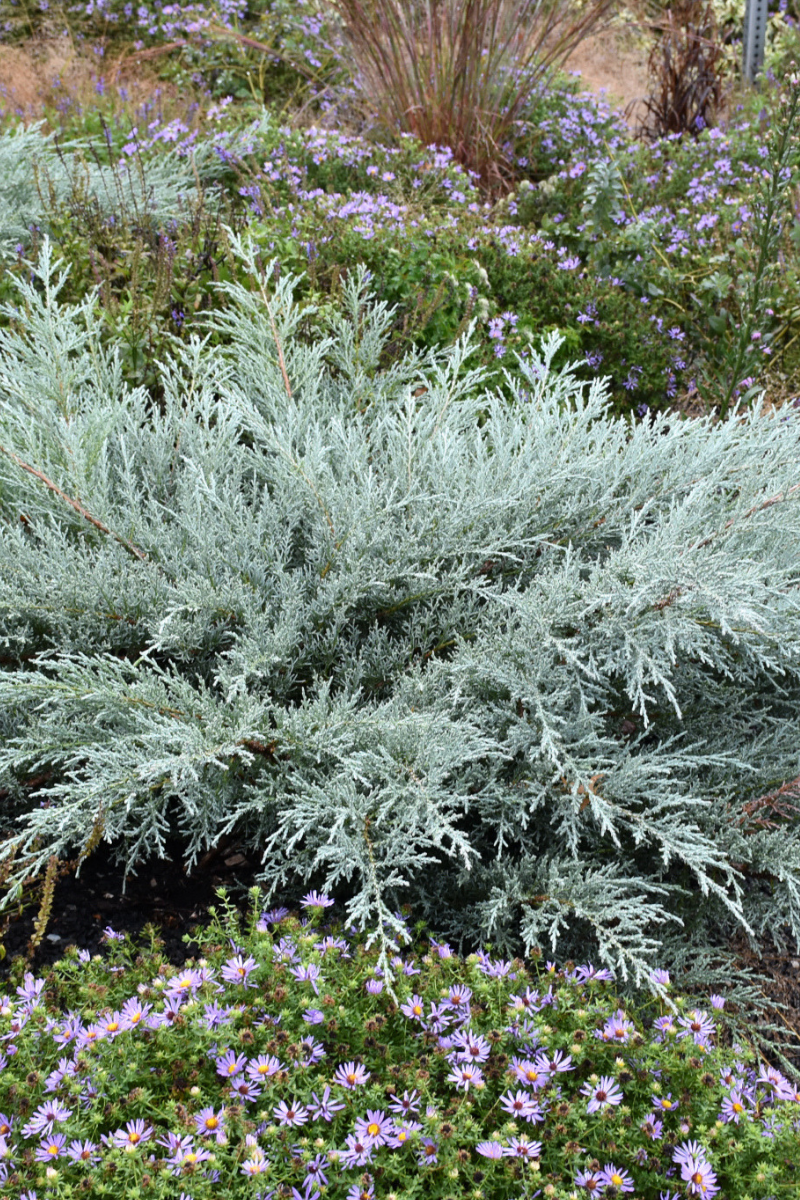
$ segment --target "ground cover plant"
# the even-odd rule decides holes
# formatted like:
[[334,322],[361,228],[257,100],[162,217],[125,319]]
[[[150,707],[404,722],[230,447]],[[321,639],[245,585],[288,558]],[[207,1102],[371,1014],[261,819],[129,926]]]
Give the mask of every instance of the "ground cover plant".
[[[502,392],[485,388],[480,368],[470,370],[468,336],[451,349],[409,352],[381,368],[393,314],[371,297],[364,270],[349,276],[325,338],[302,329],[305,310],[293,301],[293,280],[230,234],[254,288],[221,282],[231,304],[207,321],[224,335],[218,346],[193,339],[161,363],[159,400],[123,384],[118,353],[103,347],[96,302],[59,305],[59,271],[46,246],[0,340],[4,669],[0,678],[0,777],[17,831],[1,847],[10,886],[106,838],[130,867],[177,833],[191,862],[234,828],[262,856],[264,881],[278,889],[295,878],[330,888],[352,882],[351,917],[379,925],[412,888],[420,906],[459,937],[530,947],[546,937],[564,952],[593,937],[604,962],[639,978],[682,920],[698,947],[717,943],[717,924],[798,931],[796,834],[791,821],[759,826],[751,804],[797,774],[796,421],[758,411],[719,422],[614,419],[599,383],[586,391],[569,369],[553,369],[557,338],[520,360]],[[770,890],[747,883],[767,869]]]
[[634,1195],[649,1200],[694,1196],[759,1200],[792,1194],[797,1187],[800,1092],[782,1072],[758,1063],[747,1047],[719,1048],[726,1001],[716,994],[700,1009],[673,992],[667,971],[654,974],[663,995],[633,1014],[615,992],[612,972],[586,964],[564,967],[494,958],[485,950],[460,960],[447,943],[421,937],[398,912],[394,987],[389,986],[375,950],[353,929],[324,919],[334,901],[315,891],[303,897],[301,922],[284,907],[262,912],[256,891],[246,924],[224,903],[209,927],[195,934],[198,953],[179,970],[160,961],[156,938],[144,954],[109,927],[105,957],[72,950],[44,979],[17,972],[14,992],[0,997],[0,1181],[9,1200],[39,1196],[263,1197],[364,1200],[380,1197],[577,1197]]
[[[92,961],[78,946],[43,980],[18,965],[0,1008],[0,1171],[13,1199],[80,1194],[298,1196],[642,1197],[774,1200],[797,1190],[797,1082],[774,1022],[754,1023],[755,981],[732,968],[731,935],[798,943],[798,415],[758,403],[759,383],[791,370],[797,325],[797,79],[733,103],[721,127],[640,144],[609,106],[560,76],[518,90],[494,170],[448,134],[433,146],[371,115],[328,5],[127,6],[111,1],[16,13],[9,37],[60,20],[98,65],[90,104],[65,97],[34,116],[8,108],[0,134],[0,858],[4,912],[20,899],[41,904],[36,934],[44,937],[55,880],[108,841],[124,874],[179,839],[187,865],[232,832],[262,862],[261,887],[245,928],[229,913],[216,922],[183,972],[110,932],[108,957]],[[154,96],[130,106],[114,74],[128,53],[165,66]],[[312,914],[304,925],[262,906],[279,902]],[[325,892],[337,896],[341,923],[325,926]],[[688,420],[670,406],[678,400],[707,414]]]
[[[172,47],[164,62],[189,96],[182,116],[163,99],[127,111],[110,82],[83,112],[69,105],[49,114],[72,143],[52,189],[54,147],[37,154],[45,200],[22,204],[10,178],[27,168],[33,149],[6,145],[9,203],[22,219],[6,235],[5,275],[23,267],[13,247],[36,251],[37,231],[47,229],[73,265],[70,285],[78,296],[101,283],[112,338],[130,337],[128,380],[154,384],[147,364],[160,357],[164,329],[189,335],[195,303],[203,305],[210,279],[227,271],[218,231],[221,210],[227,223],[255,222],[267,250],[277,253],[288,270],[305,270],[314,300],[337,303],[339,277],[348,264],[362,262],[373,271],[382,296],[398,306],[398,343],[434,345],[453,340],[470,315],[479,317],[486,366],[551,329],[564,333],[561,361],[582,359],[582,377],[609,377],[616,409],[645,414],[688,398],[707,408],[754,396],[768,377],[787,394],[797,356],[797,277],[793,265],[795,140],[791,96],[767,93],[731,109],[726,128],[641,146],[601,102],[553,79],[527,89],[503,152],[517,189],[489,210],[479,180],[458,168],[458,145],[429,148],[401,136],[389,145],[351,98],[358,95],[330,27],[331,9],[297,8],[293,23],[282,4],[216,13],[137,9],[136,29],[144,35],[141,54]],[[283,79],[287,61],[309,63],[323,44],[330,64],[315,82],[307,80],[301,128],[290,129],[278,104],[265,122],[260,100],[268,78]],[[74,39],[118,61],[119,29],[127,29],[125,7],[109,4],[101,10],[79,5],[63,17],[75,26]],[[174,226],[162,182],[195,169],[202,184],[197,208],[195,179],[183,185],[187,218]],[[83,165],[109,156],[109,138],[118,167],[100,199]],[[151,200],[145,229],[119,190],[140,194],[140,178]],[[220,64],[241,57],[242,91]],[[199,227],[211,231],[212,246],[198,246]],[[109,244],[108,221],[120,230],[119,245]],[[768,188],[762,175],[775,168]]]

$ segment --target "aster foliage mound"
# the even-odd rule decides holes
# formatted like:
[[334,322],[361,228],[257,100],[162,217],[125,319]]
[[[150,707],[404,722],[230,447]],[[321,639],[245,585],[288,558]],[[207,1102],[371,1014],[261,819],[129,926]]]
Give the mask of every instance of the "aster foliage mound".
[[[485,950],[460,960],[447,943],[417,939],[401,927],[396,996],[387,987],[377,952],[353,929],[321,920],[332,899],[314,892],[305,897],[302,923],[282,907],[261,913],[257,887],[245,929],[228,906],[192,938],[203,955],[177,968],[165,963],[152,930],[146,955],[109,926],[105,956],[71,948],[44,981],[16,964],[13,995],[0,995],[0,1035],[15,1053],[0,1057],[0,1180],[6,1200],[58,1199],[80,1195],[210,1200],[223,1194],[235,1200],[379,1200],[424,1196],[430,1200],[612,1197],[633,1193],[642,1200],[768,1199],[796,1192],[800,1094],[797,1084],[738,1045],[733,1052],[715,1043],[726,1031],[724,997],[711,994],[707,1011],[672,993],[673,1016],[651,996],[639,1012],[622,1005],[611,972],[586,963],[561,969],[492,958]],[[672,991],[667,971],[658,971],[661,986]]]
[[58,269],[46,247],[0,338],[0,772],[7,904],[44,865],[82,858],[104,837],[129,871],[178,836],[188,865],[232,831],[260,855],[263,886],[336,888],[347,901],[347,918],[384,939],[403,900],[461,944],[529,948],[546,940],[561,954],[591,944],[603,963],[640,980],[655,960],[696,962],[734,927],[800,933],[798,825],[791,806],[769,807],[774,788],[799,776],[797,423],[756,410],[717,422],[662,417],[635,425],[609,416],[603,386],[577,384],[570,369],[552,370],[556,336],[507,375],[503,396],[489,391],[469,365],[469,338],[450,349],[383,361],[392,312],[370,298],[364,270],[351,272],[325,338],[304,334],[306,314],[292,301],[292,282],[230,234],[254,287],[225,283],[228,301],[204,340],[183,343],[161,365],[161,403],[123,385],[118,358],[102,344],[94,301],[60,306]]

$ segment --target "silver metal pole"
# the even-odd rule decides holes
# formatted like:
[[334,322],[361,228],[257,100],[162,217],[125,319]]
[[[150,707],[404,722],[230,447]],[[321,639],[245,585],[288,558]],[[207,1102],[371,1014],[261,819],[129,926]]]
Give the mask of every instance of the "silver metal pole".
[[746,0],[743,43],[743,71],[745,79],[752,84],[755,80],[763,64],[766,27],[768,15],[768,0]]

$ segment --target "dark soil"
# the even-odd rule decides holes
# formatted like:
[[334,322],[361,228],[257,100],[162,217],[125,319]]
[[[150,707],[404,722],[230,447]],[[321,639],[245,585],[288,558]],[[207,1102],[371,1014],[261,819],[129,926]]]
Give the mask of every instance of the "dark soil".
[[168,960],[178,967],[197,950],[181,941],[194,927],[206,925],[208,907],[220,904],[214,890],[224,885],[229,899],[243,914],[248,908],[247,888],[253,885],[258,865],[242,855],[239,844],[231,840],[205,855],[187,875],[177,847],[167,859],[154,858],[139,867],[136,875],[129,876],[123,893],[121,869],[109,848],[102,844],[83,864],[78,878],[70,871],[57,881],[50,917],[40,944],[31,954],[30,943],[38,910],[36,902],[23,910],[22,915],[14,915],[2,940],[7,955],[0,963],[0,986],[7,979],[14,957],[24,956],[35,973],[58,961],[70,945],[98,954],[106,927],[136,938],[149,922],[156,926],[164,943],[163,951]]

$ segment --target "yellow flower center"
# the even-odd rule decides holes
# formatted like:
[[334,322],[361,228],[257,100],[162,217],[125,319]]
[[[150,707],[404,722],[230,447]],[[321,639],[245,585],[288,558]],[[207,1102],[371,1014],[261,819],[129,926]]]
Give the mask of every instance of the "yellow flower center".
[[129,1140],[132,1144],[136,1144],[140,1139],[141,1135],[136,1132],[130,1132],[129,1135]]
[[106,1025],[106,1029],[110,1032],[116,1032],[119,1028],[118,1022],[110,1022]]
[[664,1109],[669,1109],[672,1107],[672,1101],[668,1099],[666,1099],[661,1102]]
[[744,1106],[738,1102],[734,1102],[732,1105],[733,1110],[738,1113],[744,1112]]
[[380,1131],[379,1125],[373,1122],[368,1127],[368,1133],[372,1136],[377,1136]]
[[205,1123],[205,1127],[212,1130],[217,1128],[219,1123],[217,1118],[213,1116],[206,1119]]
[[616,1187],[622,1186],[623,1180],[619,1174],[615,1173],[611,1175],[611,1183]]
[[50,1155],[57,1156],[59,1152],[59,1147],[56,1143],[52,1145],[48,1146],[48,1152]]

